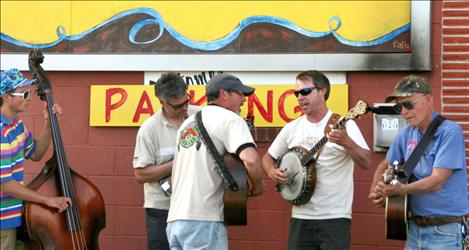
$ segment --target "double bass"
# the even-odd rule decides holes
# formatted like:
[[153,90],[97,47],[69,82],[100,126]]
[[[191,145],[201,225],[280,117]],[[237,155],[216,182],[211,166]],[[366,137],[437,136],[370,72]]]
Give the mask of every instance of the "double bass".
[[48,160],[38,176],[33,179],[28,185],[29,188],[47,196],[57,196],[70,197],[73,206],[67,208],[64,212],[59,213],[56,208],[51,208],[44,205],[25,201],[22,227],[19,231],[18,238],[23,240],[29,249],[99,249],[98,242],[99,233],[105,226],[105,209],[103,197],[94,184],[84,177],[73,170],[68,164],[57,118],[52,109],[54,102],[52,96],[52,91],[50,83],[41,65],[44,59],[41,51],[35,49],[30,52],[28,62],[33,77],[36,81],[38,94],[42,100],[47,102],[49,116],[51,127],[54,150],[53,156]]

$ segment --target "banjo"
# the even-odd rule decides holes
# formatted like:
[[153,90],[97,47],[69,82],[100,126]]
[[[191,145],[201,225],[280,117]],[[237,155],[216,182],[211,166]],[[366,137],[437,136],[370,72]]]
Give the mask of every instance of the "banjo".
[[[286,173],[289,180],[286,184],[276,184],[276,189],[282,196],[286,200],[295,205],[301,205],[307,203],[310,199],[315,189],[316,183],[316,169],[315,164],[316,160],[315,155],[322,150],[323,146],[327,143],[328,139],[326,135],[321,139],[308,151],[301,147],[295,147],[291,149],[280,158],[277,163],[276,168],[279,168]],[[333,128],[338,129],[344,128],[348,120],[353,119],[368,112],[368,106],[366,102],[359,100],[355,107],[350,110],[346,116],[341,118]]]

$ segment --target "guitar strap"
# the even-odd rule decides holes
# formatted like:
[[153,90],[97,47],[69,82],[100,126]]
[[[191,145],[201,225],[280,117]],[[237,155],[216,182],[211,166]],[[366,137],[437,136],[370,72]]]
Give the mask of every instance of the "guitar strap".
[[210,154],[217,164],[219,170],[221,175],[227,184],[231,191],[236,191],[239,189],[239,185],[229,171],[225,163],[223,158],[217,150],[204,125],[202,121],[202,111],[198,111],[195,116],[196,120],[196,124],[199,129],[202,136],[202,140],[207,148]]
[[[339,114],[335,113],[333,113],[329,119],[324,130],[324,134],[327,135],[331,130],[331,124],[333,128],[336,125],[339,120],[341,116]],[[318,152],[316,156],[316,161],[318,160],[319,156],[323,150],[324,148],[324,144]]]
[[431,123],[428,128],[423,137],[409,157],[403,166],[403,171],[405,175],[406,181],[409,181],[411,175],[415,167],[423,153],[424,153],[425,149],[429,144],[434,134],[439,126],[446,118],[440,115],[438,115]]

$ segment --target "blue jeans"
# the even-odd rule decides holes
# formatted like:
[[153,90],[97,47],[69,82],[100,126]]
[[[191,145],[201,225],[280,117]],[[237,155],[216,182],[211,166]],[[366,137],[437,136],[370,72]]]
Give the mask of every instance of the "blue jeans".
[[227,228],[223,222],[204,221],[186,220],[179,220],[177,221],[173,221],[168,223],[166,230],[170,247],[173,250],[184,250],[207,249],[209,250],[214,249],[221,250],[228,249],[228,239]]
[[145,208],[146,215],[145,217],[147,233],[147,250],[169,250],[169,246],[166,234],[166,222],[168,214],[168,210],[157,209],[149,208]]
[[410,220],[406,244],[405,245],[406,250],[463,250],[462,241],[462,225],[459,223],[451,223],[437,226],[433,226],[421,227],[417,226],[413,220]]

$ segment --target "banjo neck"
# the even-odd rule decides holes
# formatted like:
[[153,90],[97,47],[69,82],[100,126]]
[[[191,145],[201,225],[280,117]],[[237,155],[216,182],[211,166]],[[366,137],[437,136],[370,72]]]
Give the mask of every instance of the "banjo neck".
[[[307,152],[301,160],[302,165],[306,166],[307,165],[313,160],[316,154],[328,141],[327,135],[325,135]],[[346,123],[349,119],[349,118],[342,117],[333,128],[334,129],[340,129],[344,128]],[[329,127],[329,124],[325,125]]]

